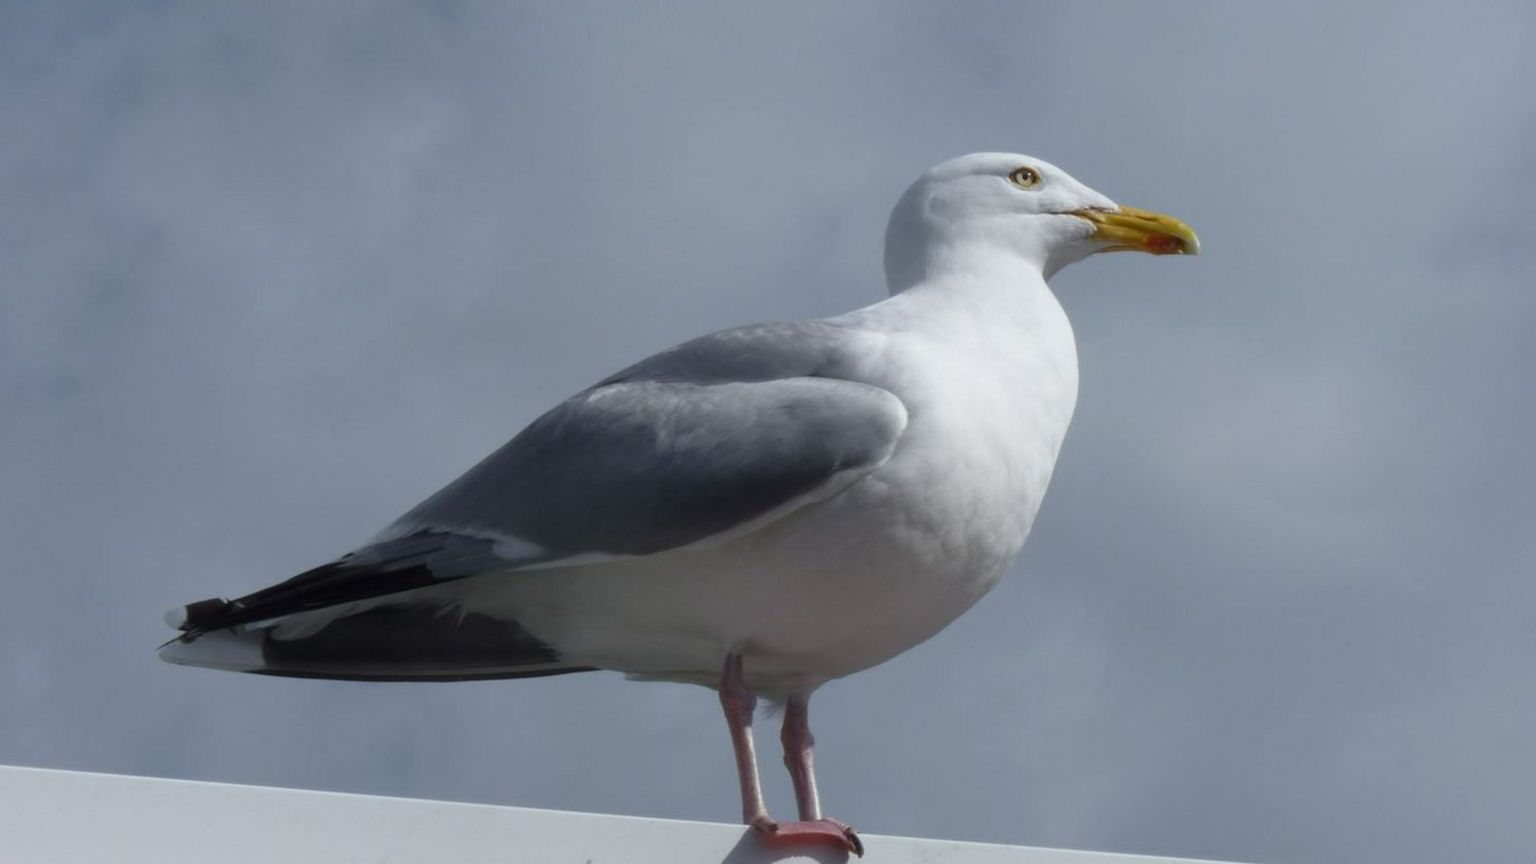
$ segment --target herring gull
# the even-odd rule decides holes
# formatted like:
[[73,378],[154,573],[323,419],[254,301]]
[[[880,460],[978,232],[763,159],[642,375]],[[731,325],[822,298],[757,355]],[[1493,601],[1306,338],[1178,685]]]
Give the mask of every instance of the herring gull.
[[[851,827],[823,816],[813,773],[807,702],[819,685],[890,659],[934,635],[986,594],[1021,549],[1042,500],[1075,405],[1078,382],[1074,334],[1046,280],[1067,264],[1104,250],[1196,254],[1197,236],[1177,219],[1116,204],[1046,161],[1017,154],[978,153],[943,162],[911,184],[894,208],[884,242],[889,298],[835,318],[742,327],[699,337],[643,360],[561,402],[463,475],[343,557],[235,600],[211,599],[176,608],[166,617],[181,632],[159,652],[168,662],[274,675],[362,680],[440,681],[529,677],[608,668],[637,679],[691,682],[717,688],[733,743],[745,822],[771,844],[832,843],[859,854],[863,848]],[[758,695],[784,705],[782,740],[798,807],[798,822],[776,822],[768,815],[759,784],[751,727]]]

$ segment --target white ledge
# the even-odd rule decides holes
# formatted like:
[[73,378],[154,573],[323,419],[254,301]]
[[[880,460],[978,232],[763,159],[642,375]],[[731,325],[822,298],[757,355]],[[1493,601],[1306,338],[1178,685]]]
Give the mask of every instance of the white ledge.
[[[557,862],[580,864],[696,864],[767,864],[771,862],[843,862],[845,854],[834,850],[764,850],[741,826],[406,799],[31,768],[0,766],[0,861],[60,864],[161,864],[168,861],[203,860],[231,864],[330,864],[334,862],[397,862],[401,864],[505,864]],[[865,861],[889,864],[1186,864],[1191,860],[1006,846],[861,834],[866,847]]]

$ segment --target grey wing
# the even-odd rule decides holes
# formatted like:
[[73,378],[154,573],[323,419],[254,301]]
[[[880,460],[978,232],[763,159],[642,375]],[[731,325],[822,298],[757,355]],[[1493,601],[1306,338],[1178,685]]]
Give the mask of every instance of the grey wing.
[[895,395],[872,385],[836,379],[793,377],[773,380],[703,383],[685,380],[616,380],[583,392],[556,407],[471,470],[401,518],[384,536],[397,538],[426,530],[493,539],[505,556],[532,564],[590,555],[645,555],[683,546],[759,524],[839,492],[888,460],[908,420],[905,408]]
[[835,495],[887,461],[906,425],[907,410],[896,396],[878,387],[835,377],[848,349],[847,335],[834,324],[760,324],[701,337],[641,362],[562,403],[459,478],[399,519],[370,544],[346,556],[234,601],[211,599],[177,608],[169,616],[184,645],[209,631],[310,613],[342,609],[478,573],[571,563],[605,557],[650,554],[761,526],[807,504]]

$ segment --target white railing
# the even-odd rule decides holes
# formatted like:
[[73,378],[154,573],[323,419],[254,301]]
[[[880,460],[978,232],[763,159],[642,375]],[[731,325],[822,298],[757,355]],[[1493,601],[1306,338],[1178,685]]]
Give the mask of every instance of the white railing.
[[[842,862],[846,854],[833,850],[767,851],[739,826],[418,800],[42,769],[0,766],[0,862],[23,864],[169,864],[176,862],[216,862],[222,864],[553,864],[767,864],[771,862]],[[867,862],[891,864],[1175,864],[1178,859],[990,845],[863,834]]]

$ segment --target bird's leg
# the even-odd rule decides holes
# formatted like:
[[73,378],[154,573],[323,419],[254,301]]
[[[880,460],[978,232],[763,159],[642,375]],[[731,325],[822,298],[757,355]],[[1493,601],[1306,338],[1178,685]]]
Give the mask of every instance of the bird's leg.
[[781,740],[784,751],[784,762],[792,779],[800,821],[816,821],[822,818],[819,797],[815,779],[813,754],[814,738],[808,726],[808,697],[794,696],[787,701],[781,733]]
[[863,855],[863,845],[853,828],[839,821],[825,818],[822,814],[814,772],[814,739],[808,724],[808,695],[795,695],[787,701],[781,735],[784,752],[784,762],[792,778],[800,822],[780,824],[778,835],[787,840],[792,837],[841,845],[855,855]]
[[764,803],[760,783],[751,728],[757,700],[756,695],[747,687],[743,673],[742,655],[736,651],[726,656],[719,690],[721,703],[731,736],[740,786],[744,823],[766,833],[772,833],[777,827],[769,815]]
[[784,726],[785,761],[793,777],[801,821],[779,824],[769,816],[762,795],[751,728],[757,699],[745,681],[742,655],[734,651],[726,657],[719,690],[721,703],[731,735],[740,784],[743,819],[768,845],[833,844],[861,856],[863,852],[862,843],[852,829],[842,823],[821,818],[811,763],[812,740],[807,722],[807,697],[797,697],[790,700]]

